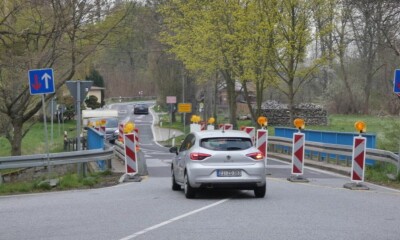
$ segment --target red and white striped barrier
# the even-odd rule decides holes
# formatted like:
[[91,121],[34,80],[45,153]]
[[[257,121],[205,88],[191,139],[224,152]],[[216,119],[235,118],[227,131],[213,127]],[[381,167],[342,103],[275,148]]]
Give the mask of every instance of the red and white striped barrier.
[[215,130],[215,129],[214,125],[210,124],[208,125],[207,126],[207,130]]
[[225,131],[226,130],[233,130],[233,125],[231,124],[224,124]]
[[364,137],[354,137],[353,143],[352,164],[351,176],[351,180],[358,183],[364,181],[365,164],[366,146],[366,138]]
[[231,124],[226,123],[224,124],[219,124],[218,126],[219,130],[223,130],[221,129],[228,130],[233,130],[233,125]]
[[207,125],[205,121],[201,121],[200,124],[200,130],[202,131],[206,130]]
[[268,134],[268,130],[260,129],[258,130],[257,131],[257,142],[256,146],[259,151],[263,154],[265,160],[267,160],[267,150]]
[[125,142],[123,141],[124,137],[124,125],[123,123],[119,123],[119,131],[118,140],[121,142]]
[[293,138],[292,165],[292,169],[291,173],[295,175],[301,175],[303,174],[304,164],[305,142],[305,136],[304,134],[299,132],[300,133],[295,133],[293,134]]
[[138,128],[135,128],[134,130],[136,134],[135,135],[135,139],[138,145],[139,141],[139,132]]
[[[243,130],[250,135],[250,136],[252,140],[254,146],[255,144],[255,137],[256,133],[255,135],[256,132],[255,127],[244,127],[244,129]],[[259,129],[257,132],[258,134]]]
[[137,154],[136,150],[136,146],[135,133],[124,134],[125,155],[125,160],[126,174],[133,175],[135,175],[138,171]]

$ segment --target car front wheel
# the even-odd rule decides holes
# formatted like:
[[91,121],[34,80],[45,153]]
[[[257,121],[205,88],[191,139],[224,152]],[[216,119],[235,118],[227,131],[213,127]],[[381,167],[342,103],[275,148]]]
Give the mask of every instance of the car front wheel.
[[175,191],[181,190],[181,188],[179,184],[177,184],[175,178],[173,169],[171,169],[172,181],[172,190]]
[[186,198],[190,199],[195,197],[195,190],[194,188],[190,186],[190,183],[188,178],[188,174],[186,173],[185,172],[184,181],[184,191]]

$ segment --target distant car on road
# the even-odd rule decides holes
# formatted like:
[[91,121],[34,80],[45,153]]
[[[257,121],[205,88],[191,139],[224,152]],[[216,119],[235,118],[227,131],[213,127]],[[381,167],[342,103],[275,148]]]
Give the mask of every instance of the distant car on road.
[[171,153],[176,153],[176,157],[172,161],[171,171],[172,175],[172,190],[180,190],[183,185],[185,196],[188,198],[194,198],[198,188],[224,188],[247,189],[254,190],[255,197],[262,198],[266,195],[266,167],[263,154],[253,146],[251,138],[245,131],[230,130],[226,131],[218,130],[208,131],[194,132],[187,135],[179,149],[176,147],[169,148]]
[[149,108],[147,104],[142,104],[142,103],[140,104],[136,104],[134,107],[133,113],[136,114],[149,114]]
[[91,126],[95,126],[95,123],[98,121],[105,120],[106,122],[105,126],[106,136],[106,140],[107,140],[111,143],[115,143],[115,141],[118,137],[119,132],[118,123],[118,118],[108,117],[105,118],[92,118],[88,119],[88,121]]

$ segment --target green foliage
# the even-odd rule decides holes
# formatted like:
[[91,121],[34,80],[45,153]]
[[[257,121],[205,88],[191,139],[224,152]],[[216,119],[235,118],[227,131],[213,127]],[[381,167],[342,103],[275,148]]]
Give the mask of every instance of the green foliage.
[[82,179],[82,185],[92,187],[98,182],[97,178],[90,176],[88,177],[86,177]]
[[90,95],[85,101],[86,104],[88,108],[96,109],[101,107],[101,105],[98,101],[98,98],[96,96],[92,95]]
[[59,178],[59,185],[52,187],[47,177],[42,177],[39,179],[31,181],[4,183],[0,184],[0,195],[20,193],[38,192],[76,189],[89,188],[93,187],[97,184],[104,182],[106,186],[111,184],[114,179],[110,170],[105,170],[107,171],[92,173],[86,177],[80,177],[75,173],[68,173],[65,175],[60,177],[58,176],[54,176],[51,178]]
[[[396,176],[397,172],[397,168],[395,165],[382,162],[376,162],[374,166],[368,166],[366,169],[365,173],[365,177],[368,181],[385,184],[397,182],[400,183],[400,174]],[[391,175],[395,176],[395,180],[390,180],[388,176]]]
[[89,74],[89,75],[84,78],[87,80],[89,80],[93,81],[93,86],[102,87],[104,87],[104,80],[102,76],[100,74],[96,69],[92,69]]
[[[93,81],[93,86],[102,87],[104,88],[105,87],[104,80],[100,73],[95,69],[92,69],[89,74],[89,75],[85,77],[86,80],[90,80]],[[104,91],[102,88],[101,93],[101,97],[100,102],[101,103],[97,104],[98,99],[95,100],[93,107],[90,107],[91,108],[93,109],[98,108],[104,105]],[[87,106],[89,107],[89,105]],[[86,100],[85,101],[86,103]]]
[[[22,154],[25,155],[43,153],[45,153],[45,140],[44,123],[38,122],[31,126],[30,130],[24,138],[22,142]],[[48,136],[50,147],[50,152],[63,152],[63,139],[64,135],[63,130],[67,131],[69,137],[75,137],[75,128],[76,124],[75,121],[65,121],[65,123],[58,125],[58,123],[54,123],[53,138],[53,144],[51,144],[51,138],[50,123],[47,124],[48,130]],[[5,137],[0,137],[0,156],[10,156],[10,151],[11,147],[9,142],[7,141]]]
[[34,187],[34,183],[24,182],[20,182],[16,183],[10,183],[4,184],[6,183],[0,184],[0,195],[10,194],[21,193],[26,193],[31,192]]
[[52,189],[52,188],[49,181],[42,181],[34,185],[34,188],[37,189],[44,190],[48,190]]
[[60,189],[67,189],[76,188],[80,186],[81,185],[79,176],[76,174],[68,174],[64,176],[60,179],[60,186],[59,184]]

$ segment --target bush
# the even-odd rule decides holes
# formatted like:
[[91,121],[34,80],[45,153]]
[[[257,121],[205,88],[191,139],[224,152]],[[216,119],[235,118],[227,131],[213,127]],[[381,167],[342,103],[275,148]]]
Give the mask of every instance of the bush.
[[78,174],[68,174],[61,178],[60,183],[60,188],[63,189],[76,188],[80,186],[80,181],[78,176],[76,175]]
[[97,182],[97,178],[93,177],[87,177],[82,179],[82,184],[85,186],[93,187],[98,181]]

